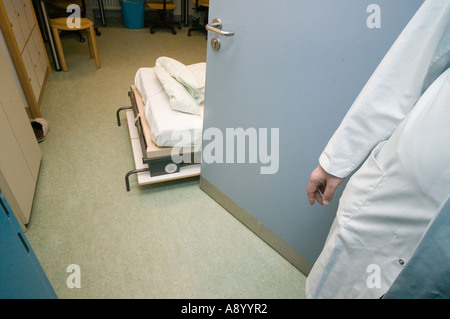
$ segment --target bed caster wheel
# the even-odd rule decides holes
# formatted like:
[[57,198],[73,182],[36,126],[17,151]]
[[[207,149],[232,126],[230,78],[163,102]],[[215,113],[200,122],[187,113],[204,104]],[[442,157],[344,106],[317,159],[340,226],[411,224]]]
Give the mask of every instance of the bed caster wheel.
[[178,166],[174,163],[170,163],[165,166],[165,172],[169,174],[175,173],[178,169]]
[[174,29],[172,32],[173,35],[176,35],[177,33]]

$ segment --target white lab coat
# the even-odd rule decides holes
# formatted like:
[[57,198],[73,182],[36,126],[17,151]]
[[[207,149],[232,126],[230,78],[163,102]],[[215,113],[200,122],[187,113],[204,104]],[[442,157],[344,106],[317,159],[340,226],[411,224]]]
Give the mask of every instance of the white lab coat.
[[350,179],[340,199],[337,214],[322,252],[311,270],[306,283],[306,297],[311,298],[379,298],[384,295],[403,268],[407,265],[429,224],[450,194],[450,69],[450,0],[427,0],[407,25],[365,86],[319,158],[320,165],[329,173],[339,177],[346,177],[362,163],[361,167]]

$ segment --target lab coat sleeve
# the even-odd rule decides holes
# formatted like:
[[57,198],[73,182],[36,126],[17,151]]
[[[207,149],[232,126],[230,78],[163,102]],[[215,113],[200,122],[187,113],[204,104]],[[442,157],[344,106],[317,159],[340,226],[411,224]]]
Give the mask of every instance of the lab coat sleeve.
[[426,89],[443,71],[449,67],[449,57],[450,35],[449,27],[450,1],[446,0],[427,0],[419,9],[394,43],[358,96],[324,150],[319,159],[321,166],[329,173],[338,177],[345,177],[358,167],[376,145],[382,141],[388,139],[415,104],[421,95]]

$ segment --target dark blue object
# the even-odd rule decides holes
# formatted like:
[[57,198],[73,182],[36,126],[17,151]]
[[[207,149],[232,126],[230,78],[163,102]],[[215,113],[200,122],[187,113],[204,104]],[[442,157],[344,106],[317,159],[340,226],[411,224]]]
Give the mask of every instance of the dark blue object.
[[450,298],[450,197],[444,206],[430,226],[407,265],[402,271],[383,298],[387,299],[446,299]]
[[0,299],[56,299],[57,296],[31,247],[16,218],[0,190]]

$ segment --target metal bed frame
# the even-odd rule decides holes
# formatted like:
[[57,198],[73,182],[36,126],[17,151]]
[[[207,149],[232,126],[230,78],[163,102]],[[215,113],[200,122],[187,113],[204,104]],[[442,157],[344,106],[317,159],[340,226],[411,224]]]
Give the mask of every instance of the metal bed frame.
[[[131,102],[131,106],[121,107],[116,111],[116,115],[118,126],[121,126],[120,111],[126,111],[130,137],[132,141],[133,154],[135,159],[136,169],[127,172],[125,176],[126,189],[130,192],[130,186],[129,177],[134,174],[138,174],[138,185],[150,184],[200,175],[200,171],[201,151],[197,151],[192,147],[188,153],[179,153],[180,157],[185,159],[178,163],[174,162],[172,155],[173,148],[169,147],[159,147],[155,145],[148,134],[145,134],[144,125],[149,129],[148,124],[143,116],[143,103],[138,91],[133,84],[128,94]],[[139,141],[139,147],[135,141]],[[143,117],[145,122],[143,123]]]

